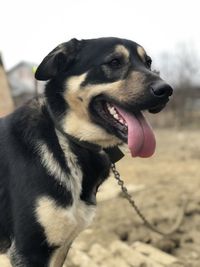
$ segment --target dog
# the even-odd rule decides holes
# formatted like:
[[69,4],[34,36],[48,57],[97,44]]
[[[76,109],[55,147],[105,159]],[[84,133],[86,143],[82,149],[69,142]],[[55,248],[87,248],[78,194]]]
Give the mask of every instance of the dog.
[[152,113],[157,113],[163,109],[172,94],[172,87],[151,70],[151,59],[147,54],[142,46],[132,41],[124,39],[111,37],[97,39],[81,40],[73,39],[58,46],[45,57],[37,69],[35,75],[37,80],[47,81],[44,95],[30,101],[19,108],[15,112],[0,120],[0,252],[7,252],[13,267],[60,267],[71,244],[80,232],[90,225],[95,215],[96,203],[96,195],[98,188],[109,176],[111,165],[122,157],[118,146],[127,143],[133,157],[150,157],[155,151],[155,138],[152,130],[142,114],[146,110]]

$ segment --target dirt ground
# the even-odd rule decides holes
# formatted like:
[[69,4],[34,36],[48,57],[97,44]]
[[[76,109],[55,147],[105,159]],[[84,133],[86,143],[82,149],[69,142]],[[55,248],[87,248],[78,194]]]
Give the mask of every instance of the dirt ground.
[[[200,175],[199,171],[200,159],[200,145],[199,130],[173,130],[156,130],[157,144],[156,155],[149,159],[135,159],[127,156],[116,165],[131,192],[134,199],[140,209],[153,225],[164,231],[170,230],[180,213],[186,200],[187,204],[184,210],[184,217],[181,225],[177,231],[169,237],[162,237],[146,228],[133,210],[128,202],[121,196],[120,189],[112,175],[107,182],[102,186],[98,195],[99,200],[96,219],[91,228],[87,230],[79,236],[73,245],[72,250],[69,254],[69,263],[65,266],[84,266],[84,264],[78,263],[70,263],[70,258],[73,258],[74,249],[79,249],[87,255],[92,253],[94,262],[101,250],[95,249],[91,253],[91,247],[95,244],[105,250],[109,250],[110,244],[115,241],[119,240],[130,246],[136,241],[140,241],[149,244],[177,257],[188,267],[200,267]],[[94,264],[90,266],[112,266],[105,263],[100,265]],[[119,257],[117,265],[111,265],[123,267]],[[126,266],[136,266],[134,265],[123,265]],[[117,256],[113,254],[112,257]]]

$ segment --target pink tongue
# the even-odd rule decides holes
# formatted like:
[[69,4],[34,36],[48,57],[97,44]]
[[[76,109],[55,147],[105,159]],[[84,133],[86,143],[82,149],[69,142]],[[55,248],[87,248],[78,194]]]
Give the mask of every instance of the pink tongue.
[[137,114],[139,115],[134,115],[127,112],[121,109],[122,108],[115,107],[119,113],[124,119],[127,122],[128,126],[128,146],[131,152],[132,157],[138,157],[136,156],[143,157],[149,157],[153,155],[155,151],[156,143],[155,137],[150,125],[148,123],[142,114],[142,113]]

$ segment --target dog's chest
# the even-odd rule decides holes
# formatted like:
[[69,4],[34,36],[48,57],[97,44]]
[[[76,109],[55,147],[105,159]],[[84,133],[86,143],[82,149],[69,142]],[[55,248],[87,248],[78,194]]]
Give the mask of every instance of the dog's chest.
[[[47,240],[50,245],[61,246],[66,243],[70,244],[77,235],[83,230],[91,224],[95,214],[95,201],[96,189],[100,182],[102,177],[104,178],[108,176],[108,171],[109,167],[107,163],[105,165],[105,156],[100,154],[95,156],[90,154],[86,156],[85,150],[80,151],[80,149],[72,152],[69,145],[64,139],[60,137],[59,142],[65,155],[66,162],[70,171],[66,173],[63,173],[58,162],[56,162],[48,148],[43,146],[44,149],[40,155],[41,156],[43,165],[49,173],[55,177],[55,179],[60,181],[66,190],[71,192],[72,198],[72,203],[68,203],[64,206],[57,203],[56,198],[45,195],[37,199],[36,208],[36,214],[37,220],[43,228]],[[83,157],[79,157],[81,153]],[[62,176],[58,175],[62,173]]]
[[66,243],[70,244],[77,235],[83,230],[90,225],[94,217],[95,213],[95,206],[88,205],[81,201],[74,202],[72,206],[64,208],[56,204],[56,201],[48,197],[43,197],[38,200],[37,205],[36,211],[37,219],[44,229],[47,241],[51,245],[57,246],[61,246]]
[[[77,158],[71,151],[68,145],[61,140],[61,145],[66,157],[66,162],[71,172],[63,174],[63,173],[60,169],[59,163],[54,164],[55,158],[53,161],[51,155],[48,156],[49,150],[45,148],[45,155],[43,152],[41,156],[45,157],[42,161],[45,167],[49,173],[53,174],[56,180],[60,179],[62,186],[66,188],[66,190],[71,192],[72,196],[72,203],[68,203],[64,206],[59,204],[58,203],[55,198],[48,196],[48,195],[40,197],[37,201],[36,206],[36,214],[37,220],[43,228],[45,233],[46,238],[49,244],[56,246],[61,246],[65,243],[71,243],[76,236],[83,230],[90,225],[94,217],[96,209],[94,205],[89,205],[80,198],[82,190],[83,174],[82,170],[78,163]],[[48,158],[52,159],[51,160],[51,164],[49,164]],[[62,173],[62,177],[59,177],[58,173]]]

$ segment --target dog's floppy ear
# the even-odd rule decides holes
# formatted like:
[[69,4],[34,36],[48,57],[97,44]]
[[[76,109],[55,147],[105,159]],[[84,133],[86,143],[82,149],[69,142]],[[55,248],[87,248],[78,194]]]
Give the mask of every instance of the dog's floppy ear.
[[38,67],[35,74],[35,78],[38,80],[45,81],[51,79],[57,75],[57,74],[67,70],[70,64],[72,63],[76,56],[79,48],[80,47],[80,43],[77,39],[73,39],[68,42],[63,43],[58,46],[53,50],[46,56]]

